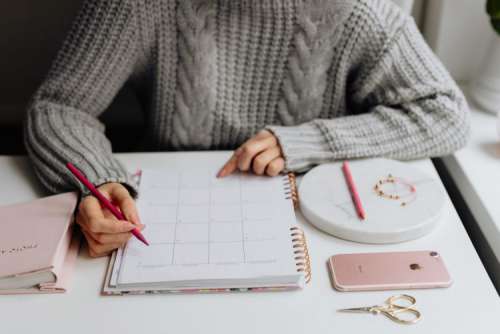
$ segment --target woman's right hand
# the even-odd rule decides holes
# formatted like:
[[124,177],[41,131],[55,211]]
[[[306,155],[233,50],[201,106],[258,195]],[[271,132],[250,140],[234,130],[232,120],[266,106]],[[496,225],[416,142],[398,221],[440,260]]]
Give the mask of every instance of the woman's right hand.
[[134,199],[123,185],[118,183],[109,183],[98,187],[98,190],[115,205],[120,209],[128,221],[120,221],[115,218],[110,211],[101,206],[100,202],[95,197],[90,195],[85,197],[80,203],[77,215],[76,221],[81,227],[82,231],[86,238],[88,244],[89,254],[92,257],[98,257],[105,256],[114,250],[124,245],[132,236],[131,231],[135,228],[143,229],[145,227],[140,222]]

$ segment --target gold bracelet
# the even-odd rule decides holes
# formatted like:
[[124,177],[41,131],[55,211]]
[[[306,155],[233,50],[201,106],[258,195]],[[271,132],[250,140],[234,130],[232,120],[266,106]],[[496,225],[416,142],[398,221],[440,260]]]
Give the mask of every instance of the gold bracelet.
[[389,194],[383,191],[382,188],[385,184],[400,184],[406,186],[409,190],[409,194],[413,194],[411,201],[403,201],[400,206],[405,206],[416,199],[416,187],[410,183],[400,178],[397,178],[389,174],[387,178],[382,179],[378,181],[374,187],[374,190],[378,196],[386,199],[399,201],[403,199],[403,196],[399,194]]

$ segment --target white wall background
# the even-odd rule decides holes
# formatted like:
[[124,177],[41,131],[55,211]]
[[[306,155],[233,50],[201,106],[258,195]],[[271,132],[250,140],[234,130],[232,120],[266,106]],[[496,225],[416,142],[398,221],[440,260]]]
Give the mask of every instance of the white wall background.
[[485,8],[486,0],[427,0],[424,9],[425,13],[423,30],[426,39],[454,77],[459,82],[466,83],[475,77],[478,73],[489,46],[494,40],[495,34],[489,23]]

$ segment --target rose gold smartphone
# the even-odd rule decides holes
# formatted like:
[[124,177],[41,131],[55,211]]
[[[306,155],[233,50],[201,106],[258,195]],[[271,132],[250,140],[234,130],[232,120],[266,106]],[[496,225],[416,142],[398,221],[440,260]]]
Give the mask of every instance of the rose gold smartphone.
[[414,251],[412,252],[372,253],[358,254],[342,254],[333,256],[328,260],[334,288],[340,291],[367,291],[436,288],[448,287],[452,284],[452,280],[439,253],[434,251]]

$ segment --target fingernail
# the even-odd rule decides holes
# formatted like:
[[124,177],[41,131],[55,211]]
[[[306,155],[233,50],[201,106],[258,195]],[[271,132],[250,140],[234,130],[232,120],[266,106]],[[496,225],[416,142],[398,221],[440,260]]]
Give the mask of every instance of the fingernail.
[[141,223],[140,229],[141,231],[145,229],[146,227],[146,225],[142,224]]

